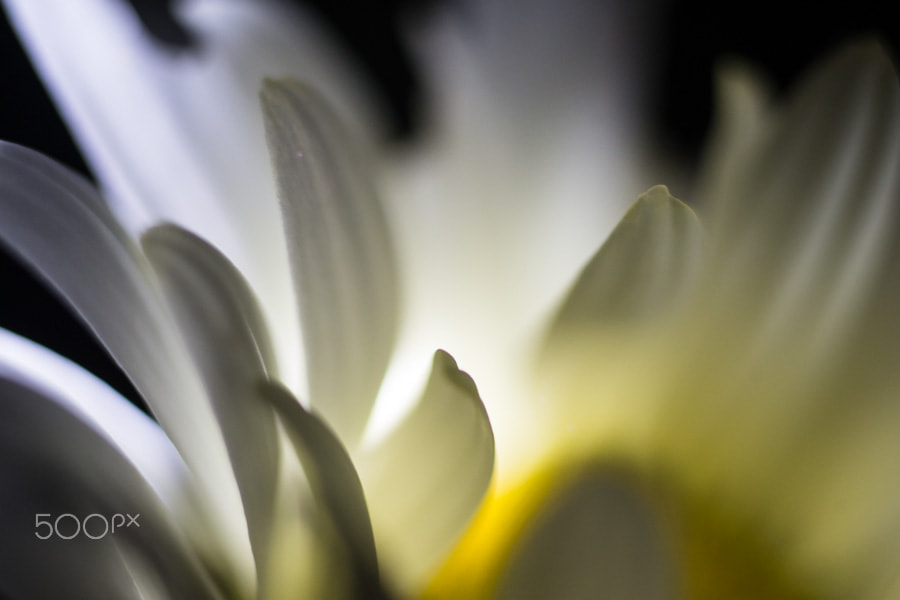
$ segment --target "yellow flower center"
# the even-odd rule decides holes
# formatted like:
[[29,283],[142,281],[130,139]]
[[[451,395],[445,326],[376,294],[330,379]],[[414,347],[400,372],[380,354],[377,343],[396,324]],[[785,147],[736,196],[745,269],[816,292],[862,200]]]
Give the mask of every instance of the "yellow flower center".
[[[766,539],[765,528],[743,522],[727,508],[686,496],[676,486],[620,463],[599,464],[576,461],[540,469],[522,482],[491,493],[460,543],[423,594],[423,600],[513,598],[521,593],[521,586],[548,580],[563,588],[547,597],[576,598],[687,598],[693,600],[799,600],[812,597],[780,561],[780,540]],[[528,588],[529,597],[545,597],[547,590]],[[535,552],[544,562],[535,563]]]

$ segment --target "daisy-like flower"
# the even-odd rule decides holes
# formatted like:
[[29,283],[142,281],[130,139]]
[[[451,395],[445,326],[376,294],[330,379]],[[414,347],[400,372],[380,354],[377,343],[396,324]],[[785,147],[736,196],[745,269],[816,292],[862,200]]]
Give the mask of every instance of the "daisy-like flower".
[[[131,12],[111,0],[36,2],[6,2],[101,180],[104,199],[67,170],[25,149],[3,146],[0,237],[63,294],[129,374],[161,424],[152,423],[79,368],[11,334],[3,335],[4,485],[12,509],[2,516],[7,535],[1,589],[25,597],[344,597],[379,592],[451,598],[710,597],[876,596],[890,585],[895,516],[890,478],[893,343],[891,246],[897,203],[897,85],[889,64],[876,47],[853,47],[819,70],[786,108],[770,113],[744,79],[728,82],[730,111],[699,194],[707,235],[689,209],[657,187],[641,198],[586,267],[554,320],[532,382],[530,356],[541,319],[605,234],[645,168],[632,117],[640,104],[639,81],[622,78],[641,62],[624,7],[495,1],[470,5],[474,36],[447,14],[422,41],[440,108],[424,148],[384,169],[386,220],[369,179],[372,122],[334,52],[291,12],[250,2],[195,1],[182,6],[181,17],[202,40],[201,54],[170,55],[147,39]],[[36,539],[36,518],[139,512],[143,526],[98,539]],[[438,347],[447,347],[475,374],[496,426],[500,470],[494,495],[432,585],[425,584],[477,506],[490,478],[494,441],[472,380]],[[376,394],[389,401],[417,387],[432,355],[432,371],[416,406],[388,434],[364,433]],[[256,92],[260,76],[299,75],[323,91],[280,78],[263,85],[261,119]],[[400,267],[395,269],[387,221],[394,227]]]

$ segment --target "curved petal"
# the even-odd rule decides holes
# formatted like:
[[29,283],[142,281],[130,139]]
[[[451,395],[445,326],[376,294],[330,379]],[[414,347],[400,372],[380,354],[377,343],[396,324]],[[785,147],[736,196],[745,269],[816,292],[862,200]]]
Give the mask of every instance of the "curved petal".
[[350,455],[332,431],[315,415],[306,411],[294,397],[284,388],[272,383],[262,383],[258,389],[261,399],[270,404],[278,413],[299,460],[309,480],[313,496],[336,529],[351,556],[353,569],[365,578],[374,578],[371,584],[377,584],[378,565],[373,534],[362,486]]
[[[138,562],[173,597],[219,598],[199,556],[189,546],[181,524],[200,527],[189,519],[203,517],[201,512],[185,512],[192,479],[180,457],[156,425],[104,384],[75,365],[41,347],[7,332],[0,331],[0,501],[4,507],[0,520],[4,543],[0,545],[0,589],[17,597],[102,597],[110,594],[124,598],[143,598],[129,572]],[[135,516],[140,526],[109,532],[115,514]],[[83,526],[82,534],[65,539]],[[130,521],[119,517],[119,527]],[[40,520],[54,525],[37,525]]]
[[415,589],[433,570],[474,514],[489,485],[494,465],[494,441],[489,420],[472,379],[458,368],[452,356],[439,350],[434,357],[431,375],[417,406],[388,438],[360,459],[360,469],[382,559],[402,589]]
[[278,435],[272,410],[256,401],[255,387],[258,381],[275,375],[276,367],[269,337],[258,305],[245,280],[226,258],[200,238],[173,224],[154,227],[142,236],[142,245],[159,278],[208,393],[224,439],[241,495],[257,567],[258,581],[264,577],[272,518],[278,463]]
[[582,271],[558,312],[550,333],[551,337],[598,325],[610,327],[657,318],[680,302],[695,279],[701,254],[702,232],[698,219],[689,207],[670,195],[666,186],[656,186],[639,197],[610,236]]
[[398,315],[397,279],[387,225],[363,159],[329,107],[319,95],[298,82],[267,80],[261,94],[268,141],[283,211],[306,348],[311,403],[349,446],[356,444],[365,426],[392,351]]
[[156,42],[144,30],[126,1],[88,0],[74,4],[65,0],[5,0],[5,5],[30,54],[112,202],[116,214],[134,234],[162,220],[174,222],[201,235],[226,254],[246,276],[259,297],[268,320],[279,325],[272,331],[291,386],[301,385],[301,352],[286,250],[256,97],[263,76],[298,76],[315,82],[355,126],[371,130],[369,105],[335,46],[323,36],[313,19],[275,0],[199,0],[179,2],[176,9],[184,23],[199,39],[199,50],[176,53]]
[[131,379],[196,476],[217,528],[228,539],[227,552],[236,552],[235,560],[244,561],[247,543],[240,502],[222,439],[203,389],[171,319],[155,289],[146,262],[132,239],[125,233],[90,186],[52,160],[12,144],[0,143],[0,239],[52,286],[77,312]]

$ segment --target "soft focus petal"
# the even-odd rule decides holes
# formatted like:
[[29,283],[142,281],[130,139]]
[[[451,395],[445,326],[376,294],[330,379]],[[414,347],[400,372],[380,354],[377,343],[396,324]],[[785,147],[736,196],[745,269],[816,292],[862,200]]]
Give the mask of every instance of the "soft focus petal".
[[[16,597],[100,597],[143,598],[129,572],[139,566],[168,597],[219,598],[204,567],[219,568],[223,565],[206,564],[189,548],[183,527],[201,529],[202,513],[186,511],[185,500],[192,481],[180,458],[157,426],[101,382],[73,364],[36,345],[3,331],[0,335],[0,491],[3,508],[0,524],[4,542],[0,547],[0,588]],[[122,528],[106,535],[114,514],[139,515],[140,528]],[[66,541],[55,534],[46,539],[48,527],[68,538],[77,528],[73,517],[58,518],[66,513],[83,522],[90,515],[85,531],[96,540],[82,533]],[[37,518],[56,525],[37,527]],[[121,516],[118,526],[128,522]]]
[[264,76],[299,76],[315,83],[356,127],[372,129],[365,95],[356,87],[340,54],[309,17],[274,0],[196,0],[177,3],[176,8],[185,26],[197,36],[199,47],[188,52],[176,52],[151,39],[125,0],[7,0],[5,4],[34,61],[127,229],[134,234],[162,220],[173,222],[201,235],[226,254],[245,274],[262,303],[267,319],[274,323],[275,348],[283,358],[286,381],[294,387],[302,384],[299,336],[285,245],[256,96]]
[[[77,365],[39,345],[0,328],[0,368],[7,378],[12,378],[58,404],[89,425],[118,449],[135,467],[173,514],[192,509],[196,499],[192,494],[191,476],[183,460],[159,426],[108,386]],[[186,514],[185,520],[199,516]]]
[[5,142],[0,149],[0,240],[49,283],[83,319],[131,379],[196,476],[211,511],[210,515],[228,542],[225,552],[241,552],[246,544],[246,530],[241,518],[242,510],[222,439],[203,389],[173,323],[151,281],[148,267],[134,241],[128,236],[88,184],[62,166],[34,152]]
[[351,572],[344,573],[345,577],[359,576],[362,580],[353,582],[364,587],[378,584],[378,566],[371,524],[361,483],[351,458],[335,434],[315,415],[306,411],[294,397],[284,388],[272,383],[261,383],[258,389],[261,400],[270,404],[277,412],[309,481],[312,494],[320,509],[322,517],[331,523],[349,555]]
[[368,175],[369,166],[322,97],[300,83],[288,80],[277,82],[268,80],[261,93],[267,136],[285,223],[305,342],[311,403],[349,446],[353,446],[362,434],[393,348],[398,311],[395,265],[386,222]]
[[866,300],[880,281],[900,220],[896,203],[900,192],[900,89],[889,58],[876,42],[864,41],[848,45],[814,70],[783,107],[769,114],[757,137],[741,151],[732,147],[727,150],[743,153],[743,160],[733,162],[719,176],[720,186],[704,186],[713,196],[707,200],[714,210],[712,256],[722,257],[715,273],[717,300],[724,304],[738,304],[759,319],[754,341],[759,352],[782,339],[807,339],[810,358],[822,359],[820,351],[841,347],[841,337],[850,331]]
[[564,374],[550,393],[569,400],[565,421],[571,445],[629,457],[643,474],[665,489],[684,547],[687,594],[698,597],[771,597],[769,585],[787,597],[880,598],[897,580],[896,546],[900,537],[899,486],[894,475],[900,413],[900,322],[897,318],[900,288],[900,85],[884,50],[869,41],[846,46],[815,69],[782,106],[767,112],[756,135],[735,137],[742,160],[726,161],[730,171],[704,190],[718,189],[719,197],[706,199],[710,244],[696,296],[682,323],[637,339],[611,336],[579,340],[553,358]]
[[275,375],[274,355],[260,309],[245,280],[227,259],[201,239],[173,224],[153,228],[142,236],[142,246],[160,281],[208,392],[221,429],[241,495],[257,567],[258,578],[264,577],[274,502],[278,457],[278,437],[273,410],[258,401],[255,391],[257,381]]
[[664,186],[657,186],[639,197],[581,273],[558,312],[550,334],[551,338],[583,329],[600,326],[612,328],[638,322],[652,321],[680,304],[695,278],[701,256],[702,232],[699,222],[691,209],[671,195]]
[[360,468],[379,546],[386,569],[401,589],[417,589],[434,571],[437,564],[472,517],[488,487],[493,469],[494,444],[491,426],[472,379],[458,368],[452,357],[439,350],[434,357],[431,375],[419,403],[390,436],[360,458]]

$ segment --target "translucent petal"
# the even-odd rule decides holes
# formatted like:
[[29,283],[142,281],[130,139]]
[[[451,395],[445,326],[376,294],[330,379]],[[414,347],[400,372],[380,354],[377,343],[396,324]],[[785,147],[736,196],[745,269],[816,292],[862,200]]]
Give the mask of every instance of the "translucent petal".
[[559,310],[550,337],[597,325],[611,327],[654,319],[684,300],[685,293],[695,281],[701,255],[702,231],[696,216],[690,208],[670,195],[665,186],[656,186],[640,197],[583,270]]
[[437,563],[460,535],[482,500],[491,479],[494,461],[494,442],[490,423],[473,381],[448,354],[439,350],[434,357],[431,375],[418,404],[394,432],[380,444],[360,458],[360,472],[363,479],[379,549],[386,568],[401,589],[415,589],[423,584],[423,578],[432,575]]
[[173,224],[154,227],[142,236],[142,246],[158,277],[212,402],[213,409],[221,429],[241,495],[257,566],[258,578],[264,573],[272,519],[278,460],[278,440],[274,414],[270,408],[258,402],[254,390],[258,381],[276,374],[273,351],[260,309],[247,283],[231,263],[215,249],[198,237]]
[[398,311],[396,274],[387,226],[362,157],[321,96],[296,81],[266,81],[261,96],[269,145],[283,212],[306,349],[310,401],[349,446],[357,442],[365,426],[393,347]]
[[149,269],[137,246],[116,221],[90,186],[62,166],[36,153],[5,142],[0,147],[0,240],[45,279],[87,324],[133,382],[197,478],[214,522],[228,541],[223,550],[237,553],[235,560],[241,561],[247,544],[240,501],[217,424],[197,374],[190,368],[190,358],[161,299],[152,284]]

